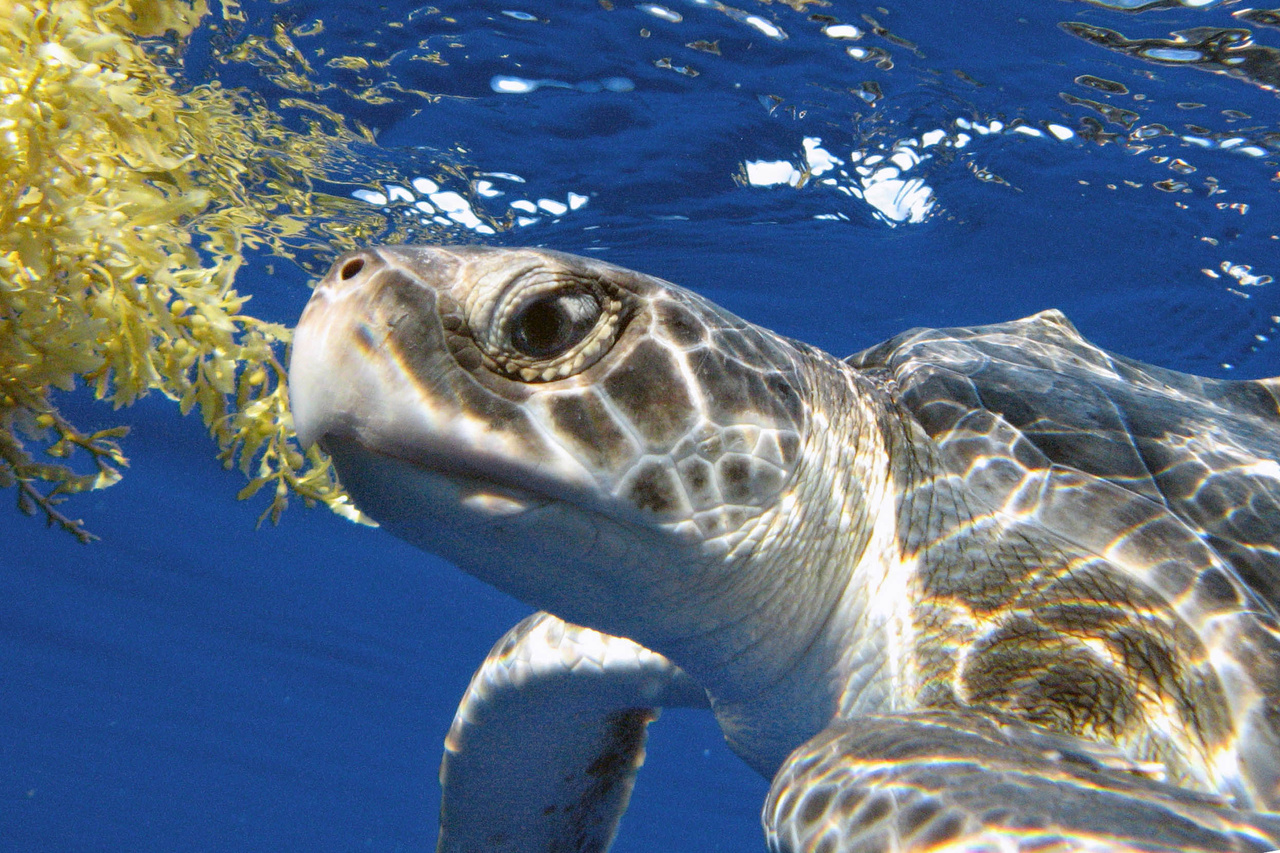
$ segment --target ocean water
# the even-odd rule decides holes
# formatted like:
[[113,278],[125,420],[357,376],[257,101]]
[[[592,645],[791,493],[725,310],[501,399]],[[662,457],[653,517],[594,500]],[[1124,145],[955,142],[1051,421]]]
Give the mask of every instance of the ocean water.
[[[246,88],[275,110],[302,96],[374,131],[359,160],[315,177],[324,190],[385,213],[387,239],[464,240],[585,252],[687,285],[755,322],[845,355],[909,327],[994,323],[1056,306],[1103,347],[1168,367],[1224,378],[1280,375],[1280,12],[1212,0],[1011,2],[671,0],[662,5],[621,0],[437,2],[433,5],[253,1],[215,9],[182,53],[182,79]],[[528,610],[429,555],[318,510],[289,509],[278,527],[254,528],[262,504],[236,501],[240,475],[222,470],[200,425],[157,398],[118,413],[73,393],[61,403],[81,425],[130,423],[124,482],[68,504],[102,539],[86,547],[9,509],[0,523],[0,851],[420,851],[434,848],[440,744],[470,674],[496,639]],[[708,715],[670,711],[653,727],[649,751],[616,851],[760,851],[758,811],[768,786],[728,752]],[[308,298],[307,282],[329,259],[319,250],[291,262],[258,257],[237,281],[259,313],[290,323]]]

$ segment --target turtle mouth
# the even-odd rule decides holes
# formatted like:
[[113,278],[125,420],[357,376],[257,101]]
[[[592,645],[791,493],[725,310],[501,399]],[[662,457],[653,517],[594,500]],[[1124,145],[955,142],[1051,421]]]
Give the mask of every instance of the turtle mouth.
[[439,513],[458,506],[478,521],[511,517],[555,503],[568,503],[585,509],[583,495],[568,495],[563,485],[550,482],[512,463],[481,459],[457,449],[404,448],[371,446],[352,435],[329,432],[315,442],[334,460],[343,483],[361,509],[380,522],[380,516],[402,517],[412,505],[428,504]]

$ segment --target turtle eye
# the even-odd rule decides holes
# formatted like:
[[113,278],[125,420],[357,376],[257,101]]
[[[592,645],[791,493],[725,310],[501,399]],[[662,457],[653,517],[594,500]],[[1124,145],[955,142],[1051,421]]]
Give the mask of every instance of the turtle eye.
[[[466,325],[471,334],[468,340],[479,349],[482,363],[490,370],[521,383],[549,382],[569,377],[592,366],[608,352],[630,316],[625,304],[626,292],[606,280],[568,270],[535,266],[506,276],[490,301],[478,300]],[[463,324],[451,321],[455,327]]]
[[519,354],[533,359],[546,360],[558,357],[585,339],[595,326],[602,313],[600,304],[593,294],[580,292],[545,293],[525,306],[512,318],[509,332],[511,345]]

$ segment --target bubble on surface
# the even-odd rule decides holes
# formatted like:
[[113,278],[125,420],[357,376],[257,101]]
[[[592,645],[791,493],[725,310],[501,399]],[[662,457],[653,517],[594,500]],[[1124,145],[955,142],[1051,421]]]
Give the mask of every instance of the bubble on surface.
[[756,29],[770,38],[779,40],[786,39],[788,36],[782,29],[775,24],[757,15],[748,15],[741,20]]
[[656,4],[640,4],[637,9],[659,19],[673,23],[679,23],[683,21],[683,16],[679,13],[667,7]]
[[522,94],[535,91],[540,86],[540,82],[521,78],[501,75],[492,77],[490,85],[494,92],[508,94]]
[[506,75],[494,75],[490,81],[490,88],[497,94],[530,94],[542,88],[556,88],[590,93],[605,90],[619,93],[633,91],[635,87],[633,81],[625,77],[608,77],[598,81],[586,81],[571,83],[556,79],[532,79]]
[[772,39],[780,41],[788,38],[787,33],[777,24],[764,18],[758,14],[750,13],[738,8],[726,5],[718,0],[689,0],[689,5],[712,9],[721,13],[733,20],[748,26]]
[[1254,274],[1252,265],[1233,263],[1229,261],[1223,261],[1220,266],[1221,271],[1236,281],[1239,285],[1249,287],[1258,287],[1267,285],[1272,283],[1274,279],[1271,275],[1263,274]]
[[513,200],[508,205],[510,209],[524,215],[516,215],[515,222],[516,227],[527,227],[543,221],[547,217],[557,219],[572,211],[579,210],[589,202],[589,196],[573,192],[569,192],[565,201],[548,198],[540,198],[535,201],[524,199]]
[[690,66],[674,64],[670,57],[664,57],[654,61],[655,66],[662,69],[671,70],[688,77],[697,77],[700,72]]
[[[864,191],[864,199],[884,219],[893,223],[911,222],[916,223],[923,221],[934,205],[933,190],[920,178],[899,179],[897,169],[887,169],[870,177]],[[878,180],[879,173],[885,176]]]
[[816,137],[806,137],[802,141],[810,174],[816,177],[821,175],[838,165],[845,163],[821,147],[821,139]]
[[794,165],[786,161],[749,161],[744,164],[746,169],[747,181],[750,185],[759,187],[783,185],[798,186],[803,175]]
[[388,200],[387,196],[380,192],[364,189],[357,189],[352,192],[352,196],[357,199],[376,206],[383,206],[387,204]]
[[1099,90],[1109,94],[1120,95],[1125,95],[1129,93],[1128,87],[1121,83],[1101,78],[1092,75],[1085,74],[1076,77],[1074,81],[1079,85]]
[[862,38],[864,34],[862,30],[854,25],[846,24],[832,24],[823,27],[822,32],[829,37],[836,39],[854,40]]
[[429,195],[430,201],[450,219],[480,233],[493,233],[493,229],[483,224],[472,208],[470,202],[458,193],[450,191],[440,191]]
[[1137,53],[1146,58],[1176,63],[1197,61],[1204,58],[1204,54],[1198,50],[1166,47],[1155,47],[1141,50]]

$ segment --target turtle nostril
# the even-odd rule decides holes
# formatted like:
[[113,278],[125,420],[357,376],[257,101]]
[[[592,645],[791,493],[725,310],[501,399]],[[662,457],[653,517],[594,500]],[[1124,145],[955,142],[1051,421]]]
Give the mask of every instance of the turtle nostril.
[[360,273],[366,263],[363,258],[352,258],[343,265],[339,273],[342,280],[350,280]]

